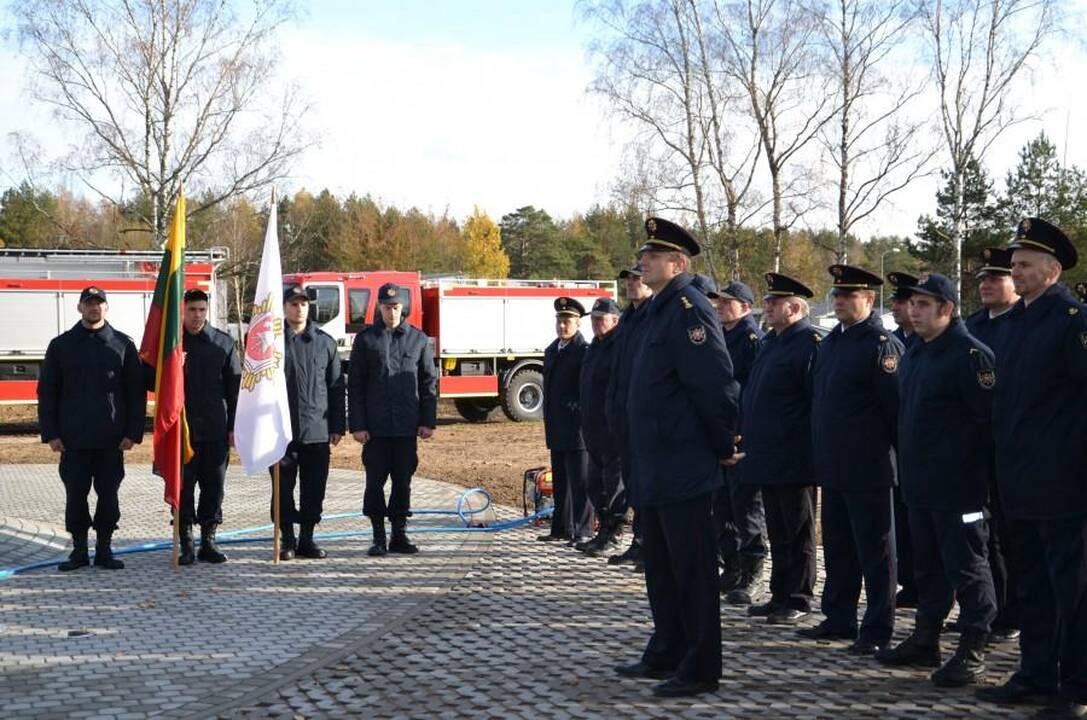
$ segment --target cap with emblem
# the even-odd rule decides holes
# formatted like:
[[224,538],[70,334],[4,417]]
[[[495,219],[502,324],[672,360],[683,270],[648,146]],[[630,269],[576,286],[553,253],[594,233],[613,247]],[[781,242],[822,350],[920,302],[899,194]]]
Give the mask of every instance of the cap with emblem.
[[639,248],[638,253],[649,251],[677,251],[690,256],[695,256],[699,254],[701,249],[696,239],[686,230],[673,222],[659,218],[650,217],[645,222],[647,241]]
[[986,275],[1010,275],[1012,250],[1004,248],[986,248],[981,255],[983,265],[977,273],[976,277],[980,278]]
[[585,315],[586,311],[579,301],[569,297],[563,296],[558,298],[554,302],[554,306],[556,313],[556,317],[575,317],[579,318]]
[[284,289],[283,303],[286,304],[296,301],[300,301],[309,302],[309,298],[304,288],[300,285],[290,285]]
[[209,300],[209,296],[204,290],[197,288],[187,290],[184,294],[183,299],[185,303],[201,301],[208,302]]
[[931,296],[943,301],[949,302],[953,304],[957,304],[956,295],[954,285],[947,276],[937,273],[932,273],[919,279],[918,283],[909,289],[911,293],[917,293]]
[[704,274],[696,274],[692,276],[690,285],[708,297],[712,298],[719,297],[717,285],[713,278]]
[[105,291],[96,286],[90,286],[85,288],[81,292],[79,302],[82,303],[92,299],[100,302],[107,302],[107,297]]
[[810,298],[814,297],[814,292],[808,287],[799,281],[783,274],[770,272],[766,273],[765,277],[768,289],[765,297],[791,297],[795,296],[799,297]]
[[828,272],[833,276],[833,291],[849,292],[855,290],[871,290],[884,285],[883,280],[878,276],[861,268],[847,265],[836,264],[829,267]]
[[607,315],[621,315],[621,310],[617,302],[613,299],[609,297],[601,297],[596,300],[592,307],[591,315],[597,317]]
[[911,288],[920,282],[920,278],[904,272],[892,272],[887,274],[887,279],[895,289],[891,297],[895,300],[903,301],[908,299],[912,292]]
[[618,279],[624,279],[631,276],[642,278],[643,272],[640,265],[636,264],[630,268],[625,268],[619,272]]
[[731,281],[720,290],[715,296],[727,300],[734,300],[746,303],[750,305],[754,305],[754,294],[751,288],[744,283],[737,281]]
[[1008,245],[1008,249],[1028,249],[1047,253],[1053,255],[1061,263],[1063,270],[1068,270],[1074,267],[1078,260],[1078,254],[1073,244],[1061,229],[1045,220],[1040,218],[1023,218],[1017,227],[1015,239]]
[[401,288],[397,285],[393,283],[385,283],[378,289],[378,302],[381,304],[395,304],[402,303]]

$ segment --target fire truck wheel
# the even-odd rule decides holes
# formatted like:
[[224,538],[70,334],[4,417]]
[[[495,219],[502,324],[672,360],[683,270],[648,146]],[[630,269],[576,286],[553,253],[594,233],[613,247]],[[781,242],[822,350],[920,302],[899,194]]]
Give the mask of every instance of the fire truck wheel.
[[458,398],[454,400],[454,404],[459,414],[466,420],[473,423],[479,423],[486,422],[498,405],[497,400],[491,400],[479,398]]
[[507,385],[502,400],[502,407],[504,412],[509,419],[516,422],[536,420],[541,420],[543,416],[543,376],[539,370],[526,368],[518,371],[514,374]]

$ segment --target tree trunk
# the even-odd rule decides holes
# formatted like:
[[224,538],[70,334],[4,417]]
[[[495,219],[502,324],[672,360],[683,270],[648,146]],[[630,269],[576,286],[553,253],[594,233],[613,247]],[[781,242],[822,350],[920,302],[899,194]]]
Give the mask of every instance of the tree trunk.
[[784,230],[781,223],[782,211],[782,204],[780,180],[780,169],[771,167],[772,189],[773,198],[772,207],[773,247],[773,271],[777,273],[781,272],[781,260]]

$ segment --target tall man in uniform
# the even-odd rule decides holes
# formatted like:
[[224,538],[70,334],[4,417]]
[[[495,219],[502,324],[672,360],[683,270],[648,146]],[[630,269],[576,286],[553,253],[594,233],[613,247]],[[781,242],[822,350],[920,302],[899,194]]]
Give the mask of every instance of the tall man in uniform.
[[1012,245],[1012,279],[1021,298],[1012,311],[997,356],[993,417],[998,484],[1008,518],[1019,571],[1021,609],[1020,668],[1004,685],[978,690],[978,697],[998,702],[1022,702],[1059,696],[1057,711],[1067,717],[1087,717],[1087,471],[1087,308],[1059,280],[1062,271],[1072,269],[1078,260],[1076,249],[1061,229],[1037,217],[1022,220]]
[[585,352],[580,378],[580,400],[582,433],[589,459],[588,494],[597,514],[599,529],[597,535],[587,543],[576,545],[578,549],[593,557],[617,545],[621,536],[627,505],[621,460],[606,418],[606,398],[608,382],[615,368],[615,338],[621,310],[614,299],[607,297],[595,301],[590,313],[594,338]]
[[[1013,565],[1013,556],[1007,518],[997,485],[995,460],[990,460],[989,509],[992,517],[989,528],[989,562],[996,594],[998,613],[991,626],[990,640],[1012,641],[1019,637],[1019,605],[1017,579],[1018,575]],[[977,274],[978,286],[982,307],[966,319],[966,326],[970,333],[999,356],[1000,336],[1009,316],[1009,312],[1019,300],[1011,276],[1011,250],[1004,248],[986,248],[982,254],[982,265]],[[989,455],[996,455],[994,446]]]
[[544,404],[543,409],[546,443],[551,455],[555,508],[551,518],[550,532],[537,538],[542,541],[566,540],[578,542],[591,538],[592,508],[588,497],[587,482],[589,461],[581,431],[580,380],[583,360],[588,346],[580,332],[580,320],[586,313],[584,307],[575,299],[563,296],[554,300],[556,339],[545,349],[543,373],[544,377]]
[[[985,511],[990,471],[992,390],[997,381],[991,350],[969,334],[957,312],[955,287],[947,277],[933,273],[913,287],[908,310],[919,340],[904,355],[898,425],[900,482],[909,515],[919,596],[914,631],[903,643],[875,654],[878,661],[891,665],[914,665],[939,668],[930,676],[937,686],[960,686],[976,682],[985,672],[985,648],[991,623],[997,613],[995,592],[987,558],[988,526]],[[939,639],[944,621],[957,598],[960,608],[960,639],[956,653],[942,666]]]
[[[113,555],[110,541],[120,518],[118,491],[124,475],[124,453],[142,440],[146,413],[146,395],[143,372],[135,345],[128,336],[113,328],[106,320],[108,308],[106,292],[93,285],[82,290],[77,308],[82,318],[73,327],[50,342],[40,372],[37,390],[39,423],[43,442],[60,455],[59,473],[65,489],[65,525],[74,543],[68,560],[59,565],[60,571],[70,571],[89,565],[88,532],[93,525],[96,533],[95,566],[120,570],[125,564]],[[89,511],[88,498],[92,485],[98,498],[93,520]]]
[[689,261],[701,248],[688,231],[668,221],[651,217],[646,222],[647,239],[638,253],[644,280],[655,292],[644,321],[642,340],[635,352],[627,404],[633,479],[643,526],[646,585],[655,628],[640,661],[616,668],[623,677],[670,678],[653,689],[656,696],[691,696],[717,689],[722,666],[720,602],[712,513],[712,492],[720,485],[720,464],[734,464],[743,457],[736,450],[738,389],[718,319],[707,297],[690,287]]
[[[345,432],[345,410],[344,381],[335,340],[317,327],[309,317],[309,297],[300,285],[286,287],[284,294],[285,333],[285,374],[293,438],[280,462],[281,521],[282,531],[281,559],[287,560],[296,557],[323,559],[327,553],[313,541],[314,529],[321,519],[330,461],[330,445],[337,445]],[[296,481],[299,487],[299,503],[295,505],[294,492]],[[293,525],[301,525],[297,541]]]
[[[207,321],[209,296],[202,290],[193,288],[184,294],[184,331],[183,336],[185,397],[186,413],[194,456],[183,468],[180,524],[181,546],[179,564],[188,565],[194,562],[192,527],[194,521],[201,527],[201,546],[195,558],[213,563],[225,562],[227,558],[215,544],[216,529],[223,521],[222,506],[229,450],[233,443],[233,427],[241,376],[240,362],[234,340],[226,333],[213,327]],[[198,485],[200,489],[199,505],[195,504],[195,490]]]
[[[743,482],[744,464],[739,464],[724,471],[724,487],[715,495],[714,512],[722,569],[720,588],[728,603],[750,605],[762,584],[766,553],[766,521],[759,486]],[[716,307],[733,367],[733,376],[740,386],[741,398],[752,368],[759,354],[763,334],[752,313],[754,295],[750,287],[741,282],[731,281],[720,292],[714,291],[709,294]]]
[[806,299],[813,296],[811,289],[795,279],[776,273],[766,274],[768,287],[763,304],[765,321],[771,329],[764,337],[761,352],[751,369],[742,396],[742,444],[746,455],[740,482],[761,489],[772,559],[769,601],[749,607],[748,613],[772,624],[793,624],[811,611],[816,579],[815,517],[816,493],[812,463],[811,414],[811,372],[820,337],[807,318],[809,310]]
[[623,281],[628,304],[621,315],[615,338],[615,359],[612,373],[608,383],[605,411],[609,428],[621,459],[621,465],[628,505],[635,508],[631,544],[625,552],[608,557],[609,565],[633,564],[636,570],[642,567],[641,545],[642,535],[636,500],[632,493],[629,440],[626,416],[626,400],[629,390],[632,359],[640,338],[640,326],[653,291],[642,281],[642,271],[637,262],[633,267],[620,271],[618,279]]
[[[881,278],[861,268],[835,264],[828,269],[833,277],[833,307],[840,324],[821,342],[814,367],[812,419],[815,477],[822,490],[821,523],[826,575],[820,610],[827,618],[816,627],[799,630],[800,636],[816,639],[854,639],[849,652],[870,656],[888,644],[893,633],[896,580],[896,558],[891,487],[894,482],[893,451],[897,430],[899,362],[903,345],[884,329],[873,307]],[[858,634],[856,616],[863,577],[867,606]]]
[[[371,556],[382,556],[389,552],[413,555],[419,549],[407,539],[406,526],[410,511],[410,481],[418,465],[418,438],[426,440],[432,437],[436,427],[437,397],[437,376],[433,355],[426,334],[403,319],[404,289],[387,282],[378,291],[379,318],[368,328],[355,336],[349,364],[349,423],[354,439],[363,444],[363,463],[366,473],[363,513],[370,519],[373,529],[373,542],[367,553]],[[386,543],[385,516],[392,524],[392,542]],[[391,476],[393,486],[387,503],[383,487]]]

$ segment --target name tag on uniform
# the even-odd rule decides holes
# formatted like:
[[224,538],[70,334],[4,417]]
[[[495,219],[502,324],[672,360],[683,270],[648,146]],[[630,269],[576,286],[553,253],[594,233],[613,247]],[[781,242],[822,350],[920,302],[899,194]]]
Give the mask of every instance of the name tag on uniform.
[[978,512],[970,513],[966,513],[962,515],[962,520],[964,524],[971,524],[986,519],[986,514],[983,510]]

